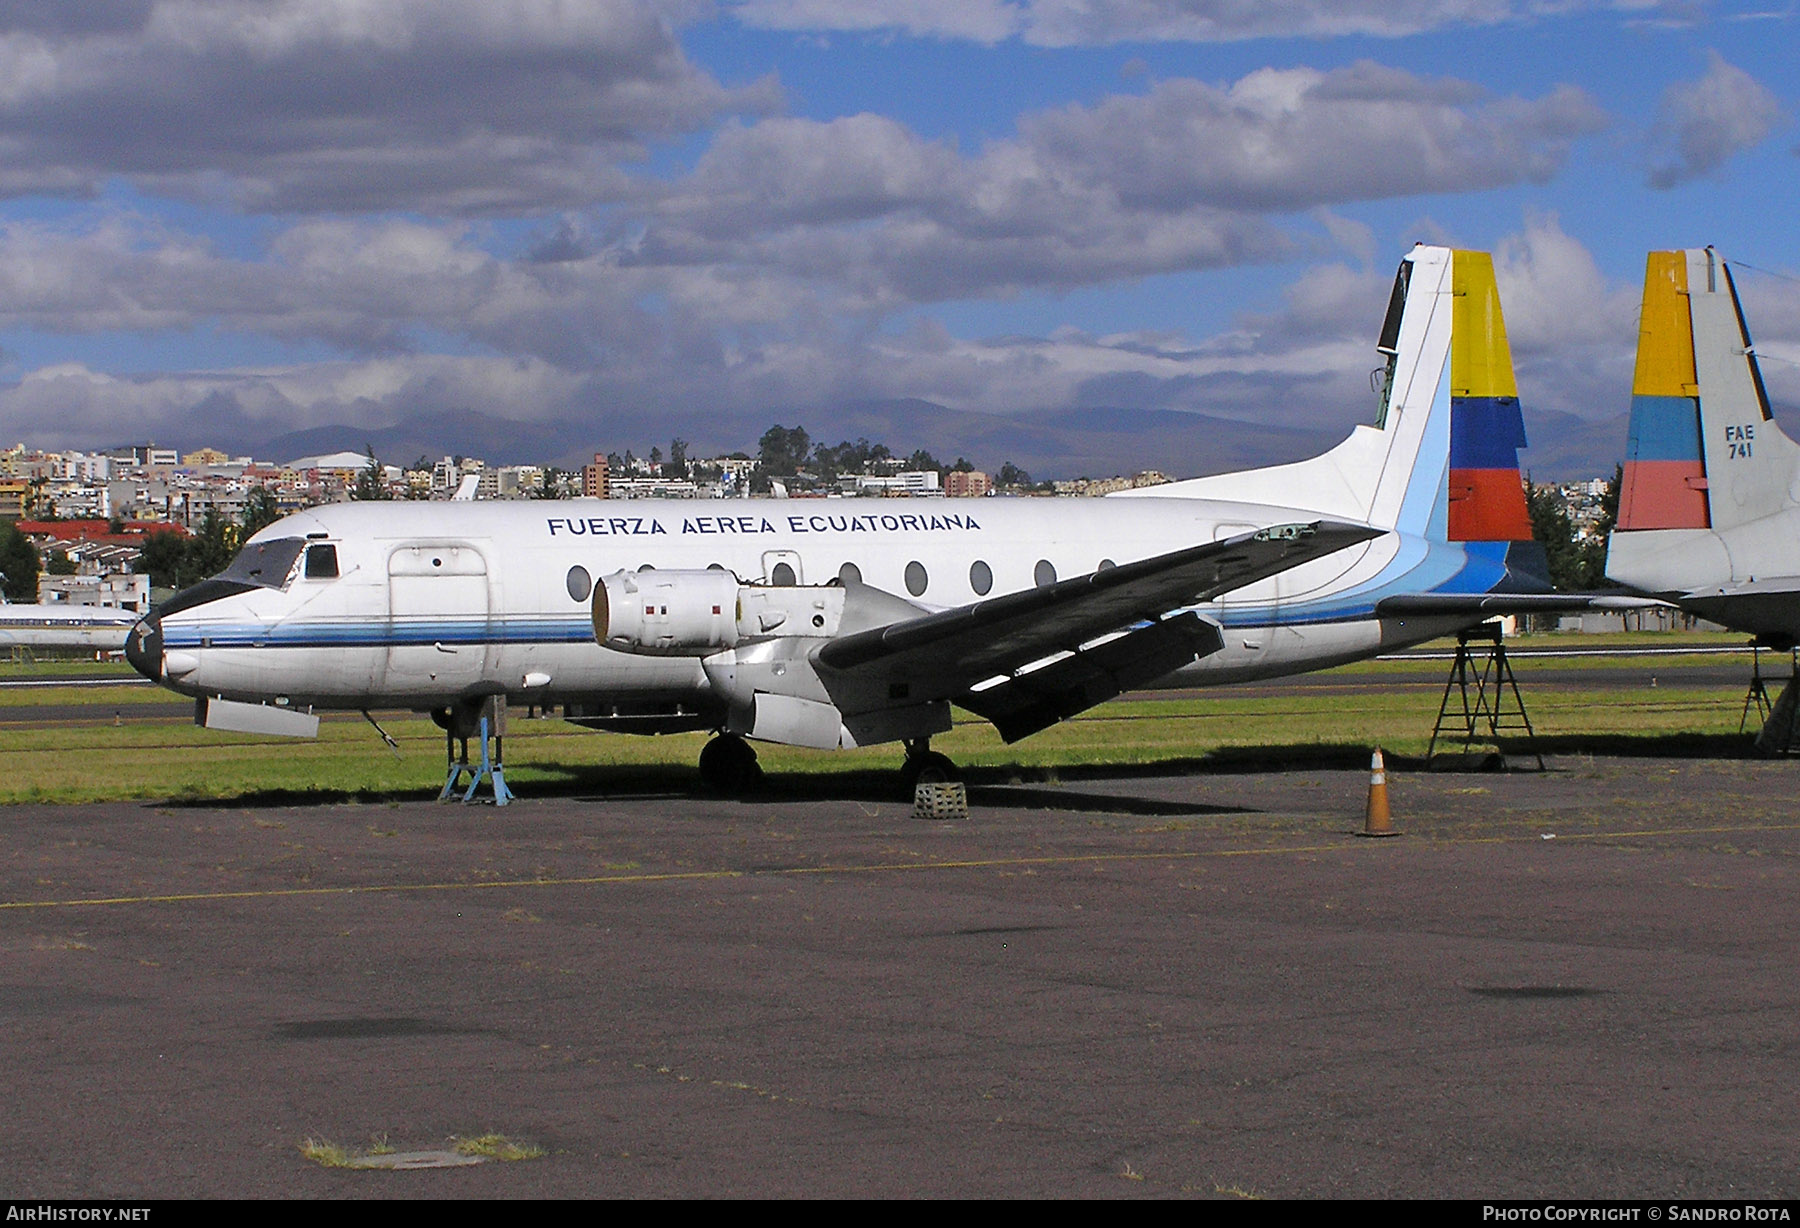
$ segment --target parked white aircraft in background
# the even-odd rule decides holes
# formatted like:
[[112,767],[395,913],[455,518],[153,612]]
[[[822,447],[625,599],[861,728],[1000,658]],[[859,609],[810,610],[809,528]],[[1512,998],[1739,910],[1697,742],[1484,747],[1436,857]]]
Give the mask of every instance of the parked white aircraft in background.
[[1157,678],[1202,685],[1319,669],[1473,625],[1497,610],[1569,605],[1550,591],[1531,532],[1515,454],[1526,442],[1489,256],[1420,246],[1402,260],[1378,348],[1386,363],[1378,418],[1325,455],[1293,465],[1206,478],[1102,500],[606,502],[366,503],[319,507],[257,533],[226,572],[178,595],[137,626],[126,655],[146,675],[198,700],[203,723],[303,733],[317,730],[312,708],[420,707],[466,737],[489,696],[552,706],[585,727],[630,732],[719,731],[700,758],[703,777],[718,787],[742,787],[757,775],[748,739],[827,748],[904,742],[909,778],[954,770],[927,742],[950,727],[952,703],[990,719],[1009,742]]
[[134,612],[115,608],[68,603],[26,604],[0,602],[0,648],[53,649],[86,649],[115,653],[124,649],[127,637],[140,615]]
[[1765,645],[1785,650],[1800,642],[1800,449],[1775,423],[1729,269],[1712,248],[1649,253],[1618,521],[1610,540],[1606,574],[1618,582],[1661,596],[1696,615],[1754,635]]

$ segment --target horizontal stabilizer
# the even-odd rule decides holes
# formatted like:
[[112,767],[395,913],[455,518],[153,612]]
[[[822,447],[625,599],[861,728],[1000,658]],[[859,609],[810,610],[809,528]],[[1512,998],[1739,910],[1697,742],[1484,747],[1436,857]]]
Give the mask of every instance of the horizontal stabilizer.
[[1680,600],[1722,597],[1787,596],[1800,595],[1800,576],[1779,576],[1755,579],[1718,586],[1712,586],[1694,590],[1682,596]]
[[1610,592],[1556,593],[1405,594],[1386,598],[1377,603],[1376,611],[1379,616],[1412,616],[1489,614],[1494,615],[1641,610],[1668,604],[1653,599]]
[[1786,576],[1753,579],[1692,590],[1677,598],[1681,608],[1695,615],[1756,636],[1767,645],[1785,649],[1800,643],[1800,577]]

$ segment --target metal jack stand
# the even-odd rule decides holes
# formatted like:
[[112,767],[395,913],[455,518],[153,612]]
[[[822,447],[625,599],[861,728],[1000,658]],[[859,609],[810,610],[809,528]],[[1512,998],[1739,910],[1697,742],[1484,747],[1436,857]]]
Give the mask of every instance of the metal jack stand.
[[[460,759],[456,754],[457,732],[454,728],[446,730],[447,776],[437,801],[449,801],[462,784],[462,777],[467,774],[468,780],[459,800],[465,804],[472,801],[483,777],[491,777],[493,805],[506,806],[513,796],[503,777],[503,744],[506,722],[506,698],[503,694],[491,697],[483,703],[473,734],[480,742],[480,757],[477,766],[469,763],[469,735],[462,735]],[[491,760],[489,752],[490,739],[493,749]]]
[[[1427,754],[1427,763],[1434,761],[1436,744],[1441,738],[1447,742],[1461,740],[1463,757],[1469,755],[1469,747],[1479,742],[1494,745],[1504,766],[1507,737],[1522,736],[1526,750],[1536,761],[1539,771],[1545,770],[1544,758],[1535,746],[1535,735],[1504,648],[1501,627],[1496,623],[1486,623],[1458,634],[1458,645]],[[1453,706],[1452,696],[1460,697],[1460,706]]]
[[1757,710],[1759,727],[1765,724],[1770,716],[1773,705],[1760,670],[1760,659],[1761,645],[1752,639],[1751,644],[1753,652],[1753,676],[1745,699],[1740,722],[1740,735],[1749,729],[1749,714],[1753,707]]
[[[1800,650],[1790,654],[1791,670],[1789,679],[1772,705],[1768,704],[1766,688],[1763,689],[1763,723],[1753,743],[1759,754],[1772,757],[1793,755],[1800,746]],[[1752,695],[1763,684],[1758,670],[1753,678]],[[1750,701],[1746,699],[1746,719]]]

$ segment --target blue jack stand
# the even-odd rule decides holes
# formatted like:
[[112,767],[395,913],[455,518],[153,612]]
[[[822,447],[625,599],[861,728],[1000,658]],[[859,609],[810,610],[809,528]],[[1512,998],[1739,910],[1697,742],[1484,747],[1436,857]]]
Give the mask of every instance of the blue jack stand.
[[[438,802],[450,800],[458,791],[464,775],[468,777],[466,788],[461,788],[460,801],[465,804],[475,800],[475,794],[484,777],[491,777],[493,805],[506,806],[514,797],[503,778],[503,742],[505,730],[505,695],[498,695],[484,703],[475,733],[480,743],[480,757],[477,766],[469,763],[469,738],[463,736],[460,760],[456,754],[457,735],[453,730],[447,731],[446,742],[448,769]],[[493,748],[492,759],[489,753],[490,731]]]

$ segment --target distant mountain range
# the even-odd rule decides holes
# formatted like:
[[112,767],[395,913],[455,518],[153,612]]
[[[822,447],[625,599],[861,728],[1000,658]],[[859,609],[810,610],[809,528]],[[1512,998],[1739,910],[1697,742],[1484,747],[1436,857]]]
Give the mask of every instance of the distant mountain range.
[[1008,460],[1038,478],[1098,477],[1153,468],[1178,476],[1298,458],[1336,443],[1336,432],[1263,427],[1178,412],[1146,410],[1076,410],[1006,415],[963,412],[922,400],[855,403],[831,414],[773,411],[752,415],[667,413],[652,421],[636,413],[608,412],[580,422],[513,423],[457,413],[413,419],[395,426],[375,429],[336,425],[273,436],[226,431],[235,437],[214,446],[278,461],[335,451],[373,449],[384,462],[410,465],[421,456],[475,455],[493,464],[548,463],[572,469],[591,460],[595,451],[646,454],[655,446],[667,451],[673,437],[689,440],[688,455],[695,458],[741,451],[755,455],[760,437],[771,425],[803,426],[814,443],[834,444],[865,438],[904,455],[921,448],[948,464],[963,456],[982,470],[996,471]]
[[[1278,427],[1175,411],[1112,408],[1078,409],[1001,415],[959,411],[926,401],[909,399],[852,404],[830,414],[774,410],[734,415],[671,412],[652,418],[637,411],[607,411],[584,420],[520,423],[458,413],[416,418],[392,427],[327,426],[270,437],[240,420],[174,444],[185,449],[206,444],[279,462],[306,455],[371,448],[382,461],[403,465],[453,454],[480,457],[492,464],[544,463],[575,469],[599,452],[647,452],[678,437],[688,440],[691,458],[756,450],[759,437],[770,425],[804,426],[815,444],[865,438],[904,455],[921,447],[947,464],[964,456],[978,468],[995,472],[1008,460],[1038,479],[1096,477],[1156,469],[1178,478],[1283,463],[1320,453],[1347,435],[1350,427],[1306,429]],[[1531,446],[1521,455],[1521,466],[1539,482],[1610,476],[1626,445],[1625,415],[1599,421],[1527,408],[1525,418]]]

